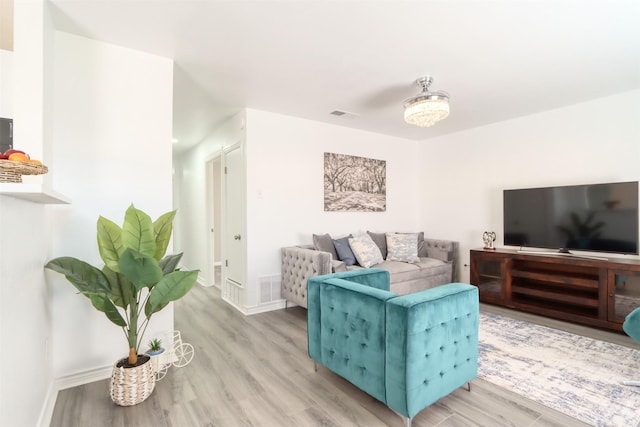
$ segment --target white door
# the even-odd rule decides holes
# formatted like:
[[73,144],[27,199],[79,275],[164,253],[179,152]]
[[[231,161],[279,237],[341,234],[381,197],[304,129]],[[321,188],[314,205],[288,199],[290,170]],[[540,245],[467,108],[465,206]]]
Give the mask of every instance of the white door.
[[232,303],[241,305],[242,293],[239,288],[243,287],[245,283],[246,269],[245,200],[244,181],[244,171],[241,146],[237,144],[225,151],[225,183],[224,212],[225,222],[224,227],[225,231],[223,240],[224,244],[224,260],[223,264],[224,272],[223,276],[228,286],[236,288],[230,290],[228,296]]

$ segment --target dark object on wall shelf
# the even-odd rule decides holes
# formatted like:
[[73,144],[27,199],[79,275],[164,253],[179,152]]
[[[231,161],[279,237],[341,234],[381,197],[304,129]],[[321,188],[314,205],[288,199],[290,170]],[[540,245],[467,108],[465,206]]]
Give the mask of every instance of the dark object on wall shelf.
[[13,148],[13,120],[8,118],[0,118],[0,152],[4,152]]
[[617,258],[601,259],[578,257],[567,255],[524,254],[515,250],[501,249],[489,252],[482,249],[473,249],[470,254],[471,266],[471,283],[479,288],[480,301],[577,323],[621,332],[624,317],[640,305],[640,260],[622,259]]
[[510,246],[519,246],[539,248],[592,251],[625,254],[638,254],[638,182],[613,183],[504,190],[504,244]]

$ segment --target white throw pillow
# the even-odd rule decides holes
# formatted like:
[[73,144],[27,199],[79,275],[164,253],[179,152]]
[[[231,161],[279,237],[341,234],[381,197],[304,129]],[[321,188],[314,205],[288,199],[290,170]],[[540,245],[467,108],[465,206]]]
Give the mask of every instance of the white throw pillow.
[[354,237],[349,238],[349,244],[360,266],[367,268],[380,263],[384,261],[379,248],[368,234],[361,234]]
[[386,233],[387,247],[388,254],[386,260],[397,261],[412,263],[416,263],[420,262],[418,255],[418,234],[413,234],[409,233],[405,234]]

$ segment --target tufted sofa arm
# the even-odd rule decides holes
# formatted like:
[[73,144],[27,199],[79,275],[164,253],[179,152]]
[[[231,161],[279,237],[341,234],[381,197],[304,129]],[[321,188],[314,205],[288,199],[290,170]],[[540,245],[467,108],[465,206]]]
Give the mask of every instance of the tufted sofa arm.
[[458,241],[432,239],[424,238],[426,254],[419,254],[419,256],[425,256],[437,259],[452,264],[452,277],[451,282],[458,282],[458,265],[459,261],[458,256]]
[[331,254],[304,247],[287,247],[282,249],[281,280],[281,297],[305,308],[307,307],[307,281],[310,277],[327,274],[331,273]]

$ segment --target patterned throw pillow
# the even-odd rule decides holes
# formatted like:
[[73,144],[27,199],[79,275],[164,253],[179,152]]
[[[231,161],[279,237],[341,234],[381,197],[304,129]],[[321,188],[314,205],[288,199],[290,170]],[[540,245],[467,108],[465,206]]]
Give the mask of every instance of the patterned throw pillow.
[[384,262],[379,248],[368,234],[362,234],[355,237],[349,238],[349,244],[360,266],[367,268],[380,263]]
[[416,263],[420,262],[418,255],[418,234],[409,233],[405,234],[386,233],[388,254],[386,260],[399,261],[411,263]]

